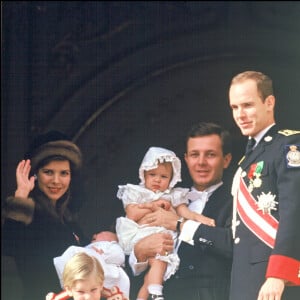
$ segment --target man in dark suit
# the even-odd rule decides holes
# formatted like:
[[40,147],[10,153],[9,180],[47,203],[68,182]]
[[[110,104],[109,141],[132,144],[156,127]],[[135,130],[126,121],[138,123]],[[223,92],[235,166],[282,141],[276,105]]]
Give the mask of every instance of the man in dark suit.
[[[181,261],[178,271],[164,283],[164,293],[165,299],[180,300],[184,299],[195,300],[224,300],[228,299],[230,280],[232,245],[231,223],[232,215],[232,199],[229,185],[223,183],[223,171],[229,166],[231,159],[231,139],[228,131],[213,123],[199,123],[192,128],[187,137],[185,159],[193,184],[189,208],[214,219],[216,226],[212,227],[190,220],[182,220],[175,214],[161,209],[153,208],[153,212],[146,216],[144,222],[154,226],[160,225],[172,230],[177,230],[179,238],[175,243],[175,248],[178,252]],[[165,234],[155,234],[142,240],[135,245],[135,249],[129,260],[135,274],[141,273],[147,266],[146,259],[158,253],[164,255],[173,249],[173,241]],[[134,278],[132,278],[132,288],[134,289]]]
[[272,80],[264,74],[254,71],[247,71],[237,75],[232,79],[229,91],[229,99],[234,119],[242,134],[249,137],[249,149],[242,160],[234,178],[232,189],[234,197],[233,230],[234,239],[232,276],[230,296],[230,300],[293,300],[300,299],[300,173],[300,131],[284,130],[280,131],[275,124],[274,112],[275,102],[272,85]]

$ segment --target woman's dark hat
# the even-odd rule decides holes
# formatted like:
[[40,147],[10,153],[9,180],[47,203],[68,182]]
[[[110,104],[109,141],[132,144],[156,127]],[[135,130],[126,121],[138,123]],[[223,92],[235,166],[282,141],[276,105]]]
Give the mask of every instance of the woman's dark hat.
[[30,149],[27,153],[25,158],[29,158],[31,160],[31,164],[32,170],[36,171],[36,169],[40,162],[49,157],[56,156],[60,156],[65,158],[71,162],[75,170],[79,169],[82,164],[82,155],[80,149],[64,134],[58,131],[50,131],[37,137],[33,142]]

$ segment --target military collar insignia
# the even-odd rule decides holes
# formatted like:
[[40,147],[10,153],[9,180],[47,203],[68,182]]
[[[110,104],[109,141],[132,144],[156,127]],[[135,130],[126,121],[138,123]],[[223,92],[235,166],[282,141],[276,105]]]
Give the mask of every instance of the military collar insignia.
[[272,141],[273,137],[272,139],[272,136],[269,136],[269,135],[265,137],[264,140],[265,142],[269,142]]
[[276,205],[279,202],[275,201],[275,199],[276,195],[272,195],[270,191],[267,195],[263,191],[260,196],[257,196],[258,200],[257,202],[258,208],[259,211],[260,209],[263,213],[264,214],[271,214],[271,210],[277,210]]

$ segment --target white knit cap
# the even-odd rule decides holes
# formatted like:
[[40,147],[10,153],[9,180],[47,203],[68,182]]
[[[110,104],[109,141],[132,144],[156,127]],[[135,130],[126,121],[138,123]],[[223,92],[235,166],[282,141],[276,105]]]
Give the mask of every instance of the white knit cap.
[[176,183],[181,181],[181,162],[179,158],[177,157],[175,153],[167,149],[158,147],[150,147],[144,157],[139,169],[139,177],[141,181],[140,185],[141,184],[144,185],[145,183],[144,172],[145,171],[151,170],[157,168],[159,163],[167,162],[171,162],[173,170],[173,176],[171,181],[170,182],[169,188],[173,188],[176,184]]

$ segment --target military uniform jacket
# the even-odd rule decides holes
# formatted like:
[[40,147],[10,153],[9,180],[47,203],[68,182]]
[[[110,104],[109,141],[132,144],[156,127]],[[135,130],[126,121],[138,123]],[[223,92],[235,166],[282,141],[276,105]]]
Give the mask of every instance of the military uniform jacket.
[[[244,193],[252,203],[249,207],[241,205],[244,209],[239,210],[239,201],[237,207],[238,212],[233,219],[233,227],[234,237],[231,294],[230,300],[255,300],[262,285],[267,277],[273,277],[285,279],[288,285],[300,285],[300,174],[300,131],[294,132],[288,130],[278,131],[274,125],[264,136],[255,148],[240,164],[239,181],[242,177],[245,186]],[[267,243],[262,240],[260,232],[264,232],[268,226],[262,226],[256,219],[256,212],[274,224],[276,230],[272,231],[274,235]],[[299,299],[300,291],[299,287],[286,288],[282,299]],[[241,184],[236,189],[241,195]],[[253,212],[249,208],[253,204]]]
[[184,299],[195,300],[224,300],[228,299],[232,258],[232,236],[230,227],[232,215],[232,198],[229,190],[224,183],[211,195],[202,213],[207,216],[216,220],[216,227],[212,227],[201,224],[196,231],[193,238],[195,246],[182,242],[179,248],[178,253],[180,260],[180,265],[178,271],[169,279],[164,284],[164,295],[166,299],[180,300]]

